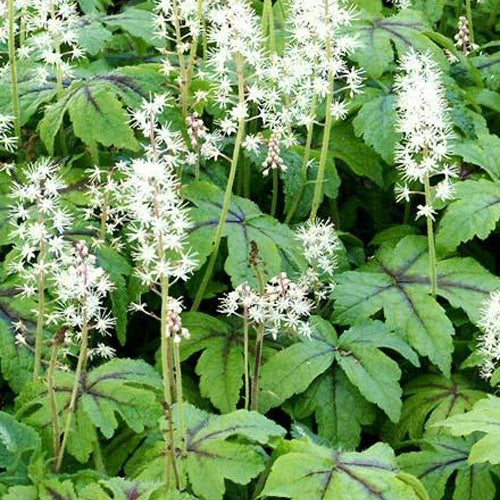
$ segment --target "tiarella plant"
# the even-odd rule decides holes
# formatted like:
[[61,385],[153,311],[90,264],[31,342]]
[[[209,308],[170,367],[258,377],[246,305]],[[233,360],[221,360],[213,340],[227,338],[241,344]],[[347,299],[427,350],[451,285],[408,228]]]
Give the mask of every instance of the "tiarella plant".
[[499,495],[500,353],[498,251],[498,223],[500,219],[499,54],[496,40],[500,8],[494,0],[133,0],[0,0],[0,497],[9,500],[61,499],[214,500],[249,498],[432,500],[495,500]]

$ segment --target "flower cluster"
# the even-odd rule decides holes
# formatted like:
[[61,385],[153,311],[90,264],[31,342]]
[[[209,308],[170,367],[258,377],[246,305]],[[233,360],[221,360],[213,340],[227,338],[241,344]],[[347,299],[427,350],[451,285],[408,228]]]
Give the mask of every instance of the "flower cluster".
[[[449,142],[453,136],[441,71],[428,53],[421,54],[411,50],[402,57],[400,64],[401,73],[396,77],[395,88],[397,95],[396,108],[398,116],[397,129],[402,135],[402,139],[397,149],[395,157],[397,165],[406,184],[396,187],[397,201],[409,200],[411,194],[422,194],[411,190],[407,183],[417,181],[423,184],[432,177],[439,176],[443,178],[435,187],[435,197],[444,201],[454,198],[454,187],[450,180],[459,176],[456,166],[445,163],[450,151]],[[417,216],[433,217],[435,212],[430,202],[419,206]]]
[[[19,49],[18,53],[21,58],[29,57],[35,60],[42,61],[45,65],[58,69],[64,77],[72,77],[72,67],[66,58],[77,59],[83,57],[83,51],[78,42],[78,32],[81,21],[76,3],[72,0],[53,0],[49,2],[42,0],[30,0],[26,13],[26,29],[31,35],[24,46]],[[37,76],[46,78],[48,74],[42,72]]]
[[12,116],[0,114],[0,147],[12,153],[16,148],[17,141],[17,137],[13,136],[14,120]]
[[117,164],[116,168],[123,176],[120,186],[122,204],[128,221],[128,237],[133,246],[133,257],[138,265],[136,272],[142,283],[149,286],[153,286],[165,278],[172,282],[186,279],[196,266],[196,262],[186,243],[190,223],[184,203],[179,193],[180,185],[174,170],[184,157],[185,145],[179,133],[171,131],[168,126],[159,124],[158,117],[165,105],[165,97],[159,96],[149,101],[145,101],[140,109],[133,114],[134,123],[150,141],[146,149],[145,156]]
[[348,65],[346,58],[358,44],[356,37],[346,31],[355,18],[355,11],[338,0],[297,0],[291,3],[287,31],[288,37],[283,56],[274,55],[269,62],[265,77],[271,84],[267,90],[263,92],[260,101],[260,111],[263,121],[274,129],[309,124],[314,118],[315,106],[333,92],[336,98],[332,107],[335,117],[345,116],[345,97],[354,95],[360,91],[362,82],[362,72]]
[[458,23],[458,33],[454,36],[455,42],[455,46],[462,52],[464,56],[468,56],[472,52],[478,48],[475,44],[471,43],[470,33],[468,21],[465,16],[460,16]]
[[16,273],[20,276],[22,284],[21,293],[27,296],[31,296],[37,293],[40,279],[54,272],[59,267],[59,263],[67,248],[67,244],[64,239],[64,233],[72,226],[72,218],[61,202],[60,191],[66,187],[59,174],[59,166],[48,159],[43,159],[28,166],[25,173],[26,182],[13,182],[10,197],[12,201],[10,209],[10,216],[13,227],[10,235],[15,247],[14,257],[9,264],[9,272]]
[[107,236],[111,237],[110,245],[116,249],[120,249],[122,245],[121,239],[116,236],[124,221],[125,217],[123,210],[119,202],[120,194],[120,182],[114,169],[103,169],[96,166],[89,172],[88,183],[89,183],[88,192],[89,200],[85,214],[86,219],[92,221],[99,220],[99,227],[98,237],[94,241],[95,244],[100,244],[105,242]]
[[485,378],[490,378],[497,367],[500,360],[500,290],[491,293],[485,304],[481,312],[481,318],[478,325],[483,332],[479,340],[479,351],[483,357],[483,361],[481,369],[481,375]]
[[[96,265],[96,259],[94,255],[90,254],[87,245],[83,242],[78,242],[71,252],[63,255],[61,259],[61,265],[53,275],[53,287],[57,302],[56,310],[48,315],[47,322],[65,326],[69,329],[67,336],[74,342],[80,340],[84,328],[87,332],[96,331],[103,335],[108,335],[110,330],[114,325],[114,320],[103,304],[107,294],[114,288],[104,269]],[[104,357],[110,357],[111,351],[98,346],[96,353],[101,352]]]
[[229,315],[241,314],[241,309],[252,324],[263,325],[265,333],[269,334],[276,338],[280,333],[288,332],[310,337],[310,326],[307,320],[311,313],[314,304],[309,298],[309,289],[290,280],[284,272],[269,281],[265,286],[263,293],[257,293],[246,283],[240,285],[234,290],[225,295],[221,300],[219,309],[221,313]]

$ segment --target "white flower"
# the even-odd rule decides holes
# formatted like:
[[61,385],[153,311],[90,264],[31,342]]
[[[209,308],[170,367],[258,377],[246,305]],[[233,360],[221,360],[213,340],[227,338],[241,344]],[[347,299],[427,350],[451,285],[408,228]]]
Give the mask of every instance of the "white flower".
[[14,117],[8,115],[0,114],[0,147],[10,152],[15,151],[17,143],[17,137],[13,136],[14,121]]
[[417,206],[417,214],[416,219],[420,218],[421,217],[429,218],[435,221],[434,215],[437,213],[433,208],[432,206],[426,205],[421,205],[421,204]]
[[483,305],[481,312],[481,318],[478,323],[478,325],[482,332],[482,334],[479,339],[479,351],[483,357],[483,362],[481,371],[481,375],[485,378],[490,378],[497,367],[500,357],[500,289],[490,294],[490,295]]

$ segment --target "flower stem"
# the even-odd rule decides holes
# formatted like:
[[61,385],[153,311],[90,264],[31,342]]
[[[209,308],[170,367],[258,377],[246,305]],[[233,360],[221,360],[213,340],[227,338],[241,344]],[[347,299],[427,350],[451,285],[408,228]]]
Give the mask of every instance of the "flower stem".
[[[333,100],[333,94],[331,90],[328,94],[326,104],[326,111],[325,126],[323,136],[323,140],[320,158],[316,180],[313,200],[310,215],[310,220],[313,221],[316,219],[318,210],[321,203],[323,192],[323,187],[325,170],[329,149],[330,136],[333,119],[331,113],[331,108]],[[333,83],[333,79],[330,75],[329,82],[330,89]]]
[[[40,269],[38,277],[38,281],[37,285],[38,289],[38,299],[37,318],[35,334],[35,351],[34,356],[33,379],[35,381],[39,377],[41,369],[44,328],[45,312],[45,277],[44,270]],[[43,239],[40,246],[39,261],[42,269],[46,254],[45,242]]]
[[259,406],[260,376],[260,369],[262,361],[262,355],[264,339],[264,327],[261,323],[257,329],[257,335],[255,351],[255,360],[253,377],[252,381],[251,410],[258,411]]
[[166,417],[167,431],[165,434],[166,456],[165,485],[167,489],[170,487],[171,473],[173,472],[177,488],[179,489],[181,485],[179,474],[176,461],[172,405],[173,401],[172,388],[172,384],[174,383],[172,361],[172,340],[170,336],[168,321],[169,307],[169,287],[168,278],[162,276],[161,281],[161,352],[164,399],[164,408]]
[[54,460],[57,460],[60,446],[60,429],[59,414],[57,406],[57,402],[55,388],[55,372],[59,347],[64,340],[64,329],[58,332],[54,338],[51,352],[51,356],[47,373],[47,385],[52,421],[53,446]]
[[271,216],[275,217],[277,208],[278,194],[278,183],[279,185],[278,173],[277,169],[273,169],[272,174],[272,179],[273,185],[272,192],[271,209],[270,214],[271,212]]
[[183,399],[182,372],[180,358],[180,354],[179,343],[174,343],[174,362],[175,370],[176,392],[176,401],[178,410],[179,430],[181,436],[182,450],[185,455],[187,452],[186,434],[184,420]]
[[[231,201],[234,182],[238,163],[239,155],[245,132],[245,119],[241,118],[239,121],[236,139],[231,163],[229,176],[224,197],[223,205],[220,218],[217,227],[215,237],[211,254],[203,277],[194,300],[191,310],[196,312],[203,298],[207,287],[212,275],[217,257]],[[236,64],[238,80],[238,89],[239,103],[243,105],[245,98],[244,59],[238,54],[236,57]]]
[[248,409],[250,398],[249,366],[249,318],[248,307],[245,307],[244,310],[244,389],[245,393],[244,402],[244,409]]
[[60,470],[64,456],[68,438],[71,427],[73,416],[76,410],[76,402],[81,379],[83,372],[83,368],[86,364],[88,351],[88,324],[86,308],[84,306],[82,317],[81,344],[73,386],[63,435],[62,441],[57,458],[55,468],[56,474]]
[[18,144],[18,146],[21,140],[20,118],[19,103],[19,96],[17,74],[17,66],[15,38],[15,4],[14,0],[7,0],[8,4],[8,43],[9,63],[11,74],[11,85],[12,101],[14,121],[14,129]]
[[468,23],[469,32],[470,44],[474,46],[474,32],[472,15],[472,11],[471,0],[466,0],[465,5],[466,3],[466,15]]
[[[437,291],[437,264],[435,246],[433,225],[433,221],[431,216],[427,216],[427,233],[428,241],[429,259],[430,271],[431,293],[433,297],[436,297]],[[427,206],[432,206],[432,197],[430,185],[429,175],[427,174],[424,181],[425,189],[425,197]]]

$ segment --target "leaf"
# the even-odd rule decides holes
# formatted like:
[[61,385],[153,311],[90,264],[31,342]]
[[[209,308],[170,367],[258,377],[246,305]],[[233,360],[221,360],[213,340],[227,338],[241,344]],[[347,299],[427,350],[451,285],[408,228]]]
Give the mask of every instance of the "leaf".
[[243,358],[243,334],[233,328],[227,323],[203,313],[188,313],[183,316],[183,326],[189,329],[191,335],[189,342],[181,343],[181,354],[183,361],[196,352],[203,350],[196,366],[196,372],[200,377],[200,389],[202,396],[209,398],[213,405],[223,413],[228,413],[235,410],[240,397],[240,391],[243,384],[244,363]]
[[[256,412],[241,410],[220,416],[212,415],[187,404],[182,404],[184,419],[187,430],[186,455],[179,460],[181,469],[187,476],[195,495],[212,500],[222,500],[225,489],[224,478],[239,484],[246,484],[265,468],[265,456],[261,448],[251,443],[267,444],[270,438],[283,435],[285,431],[279,426]],[[135,476],[140,480],[164,481],[165,459],[165,444],[160,433],[155,438],[145,443],[127,465],[127,473]],[[174,414],[174,425],[178,430],[178,406]],[[226,440],[233,436],[239,436],[238,441]],[[181,438],[176,433],[177,439]]]
[[472,446],[468,461],[469,464],[476,464],[486,462],[493,464],[500,464],[500,398],[490,395],[485,399],[480,399],[474,406],[472,410],[462,415],[456,415],[434,424],[435,426],[446,427],[449,433],[455,436],[468,435],[474,432],[480,432],[485,433],[485,436]]
[[[293,231],[270,216],[263,214],[254,203],[247,199],[233,196],[223,234],[227,236],[228,254],[224,268],[231,278],[234,287],[245,281],[256,287],[256,278],[249,261],[252,240],[256,243],[259,249],[259,255],[264,264],[263,274],[265,279],[275,276],[282,270],[297,271],[305,265],[302,249]],[[212,251],[212,244],[222,208],[224,194],[219,188],[206,182],[195,182],[184,188],[183,192],[185,197],[197,206],[191,210],[191,217],[194,223],[189,240],[192,247],[197,250],[200,267]]]
[[478,180],[468,180],[457,184],[457,200],[449,205],[440,222],[436,238],[437,245],[450,251],[456,249],[459,244],[468,241],[477,236],[481,239],[485,239],[495,228],[500,218],[500,182],[491,182],[487,180],[482,179]]
[[[399,383],[401,372],[396,362],[389,358],[376,347],[377,343],[376,339],[370,339],[370,335],[383,335],[388,329],[382,322],[373,322],[354,326],[341,336],[335,356],[337,361],[344,371],[352,384],[356,386],[363,396],[369,401],[382,408],[392,421],[398,421],[402,405],[401,399],[402,393]],[[411,357],[416,356],[412,351]],[[363,338],[371,340],[366,342]],[[375,345],[370,345],[372,341]],[[407,346],[402,347],[406,350]]]
[[[342,324],[353,324],[371,316],[383,309],[388,326],[401,334],[403,338],[422,355],[428,356],[430,360],[438,366],[445,375],[449,374],[451,361],[453,326],[438,302],[428,294],[429,288],[427,242],[425,237],[409,235],[403,238],[396,246],[386,243],[380,249],[373,260],[358,270],[346,272],[337,277],[338,284],[333,293],[336,303],[334,319]],[[454,307],[461,307],[469,314],[472,320],[476,318],[482,302],[489,294],[499,286],[500,280],[489,273],[472,259],[455,258],[437,262],[438,294],[449,300]]]
[[446,487],[452,475],[456,473],[453,500],[468,500],[478,498],[486,500],[491,500],[495,498],[496,489],[491,474],[492,470],[486,464],[474,465],[468,465],[467,460],[471,447],[475,442],[474,438],[462,439],[442,435],[423,442],[422,451],[405,453],[398,457],[398,463],[401,468],[419,478],[427,489],[431,500],[441,500],[445,495]]
[[100,23],[94,20],[90,22],[83,22],[77,34],[77,39],[79,44],[85,51],[87,53],[91,55],[95,55],[99,53],[113,37],[112,33],[108,30]]
[[381,351],[378,347],[388,347],[409,356],[418,364],[417,356],[406,344],[393,336],[382,322],[369,322],[354,326],[337,339],[334,330],[326,321],[316,318],[313,324],[314,330],[311,340],[305,339],[277,353],[263,366],[260,380],[262,404],[261,411],[277,406],[294,394],[303,392],[313,380],[330,367],[334,359],[344,371],[350,381],[368,401],[375,403],[394,421],[398,420],[401,407],[401,390],[399,386],[400,371],[397,364]]
[[369,178],[378,185],[381,186],[383,182],[382,173],[382,165],[372,149],[362,141],[356,137],[350,124],[341,124],[332,127],[330,138],[330,146],[333,157],[338,158],[345,162],[355,174]]
[[453,153],[462,157],[467,162],[481,167],[495,180],[500,180],[500,137],[490,134],[480,134],[476,140],[463,140],[452,145]]
[[373,407],[360,393],[355,386],[351,384],[342,370],[336,366],[329,369],[316,379],[297,401],[294,407],[293,415],[295,419],[305,418],[313,412],[317,423],[317,431],[319,436],[331,443],[334,448],[345,450],[353,450],[360,444],[362,427],[373,422],[375,415]]
[[356,61],[374,78],[379,78],[390,66],[394,59],[393,47],[390,42],[394,43],[399,53],[405,52],[411,47],[424,53],[427,49],[440,61],[446,64],[440,49],[423,34],[428,29],[428,24],[422,13],[405,10],[393,16],[389,17],[368,16],[353,25],[353,29],[359,38],[360,46],[350,57]]
[[[68,439],[68,451],[82,463],[86,461],[92,449],[92,441],[96,438],[95,429],[98,428],[106,438],[111,438],[118,426],[117,414],[121,417],[126,424],[137,433],[142,432],[146,426],[154,426],[162,412],[155,393],[163,388],[161,379],[153,368],[142,360],[114,359],[89,372],[81,381],[76,404],[76,412]],[[41,386],[36,394],[23,404],[18,413],[22,420],[34,426],[45,430],[49,428],[52,419],[48,397],[45,386]],[[57,371],[55,389],[58,409],[61,421],[65,421],[73,384],[73,375]]]
[[353,121],[354,130],[357,136],[363,136],[364,141],[370,146],[374,148],[388,164],[393,164],[395,147],[399,139],[399,135],[396,130],[395,96],[392,94],[386,94],[372,99],[364,104]]
[[[145,482],[137,482],[118,477],[105,480],[101,480],[98,484],[94,483],[83,488],[79,493],[78,500],[126,500],[130,499],[137,500],[150,500],[154,491],[158,488],[156,485]],[[180,500],[192,498],[187,494],[182,495],[179,491],[178,496],[171,496],[165,495],[164,499]]]
[[12,416],[4,412],[0,412],[0,482],[7,485],[22,484],[27,482],[27,477],[29,460],[29,456],[41,448],[41,441],[37,432],[32,428],[18,421]]
[[426,430],[428,433],[434,423],[450,416],[464,413],[472,408],[479,399],[486,397],[486,393],[474,389],[470,382],[462,375],[455,374],[449,379],[437,374],[421,375],[406,385],[403,392],[406,397],[404,402],[400,420],[397,425],[391,426],[390,436],[393,441],[401,441],[407,433],[410,439],[415,440],[420,439]]
[[161,38],[155,35],[154,25],[155,17],[152,12],[142,9],[133,7],[129,7],[119,14],[111,15],[103,17],[102,20],[105,24],[111,28],[117,29],[121,29],[129,33],[135,37],[142,38],[150,44],[155,46],[159,46],[163,45]]
[[[387,500],[409,500],[422,498],[410,484],[399,478],[394,453],[387,444],[378,443],[362,453],[352,452],[339,453],[311,442],[294,440],[287,444],[288,452],[278,457],[272,467],[261,497],[284,497],[293,500],[321,500],[360,500],[376,498]],[[414,478],[414,485],[419,483]]]
[[68,109],[74,132],[85,144],[99,143],[106,147],[113,146],[120,148],[126,148],[134,151],[138,149],[138,144],[128,123],[129,117],[118,99],[113,95],[112,88],[109,84],[91,86],[85,86],[73,96],[68,104]]
[[46,108],[44,116],[39,123],[40,136],[50,154],[53,153],[55,137],[63,122],[64,115],[68,111],[75,130],[75,134],[88,144],[95,142],[108,146],[113,145],[117,147],[138,150],[139,146],[130,127],[128,116],[123,108],[122,103],[130,107],[135,107],[152,92],[157,90],[162,81],[157,65],[151,64],[144,64],[133,67],[122,67],[116,70],[86,77],[72,84],[65,92],[64,96]]

